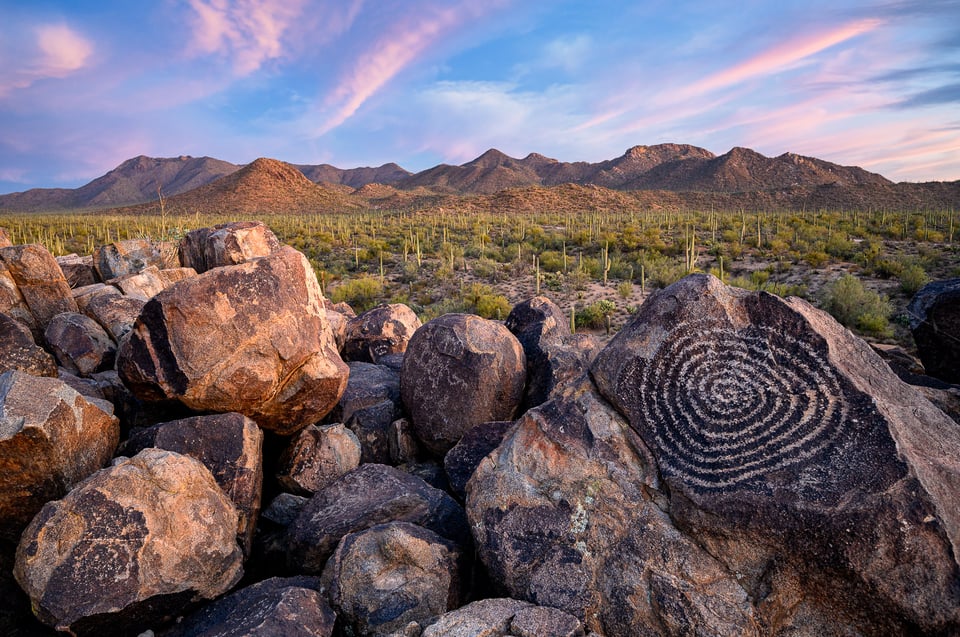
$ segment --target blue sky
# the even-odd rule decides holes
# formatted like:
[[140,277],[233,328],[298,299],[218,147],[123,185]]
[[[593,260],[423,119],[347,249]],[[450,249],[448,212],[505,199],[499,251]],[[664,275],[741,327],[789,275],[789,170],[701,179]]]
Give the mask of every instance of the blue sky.
[[163,0],[159,2],[0,0],[0,194],[35,187],[77,187],[134,156],[207,155],[242,164],[264,155],[294,163],[329,163],[345,168],[395,162],[414,172],[441,162],[463,164],[492,146],[518,158],[535,151],[565,161],[610,159],[636,144],[691,143],[720,154],[742,145],[771,156],[789,151],[867,168],[897,181],[960,180],[960,0],[651,1],[425,0]]

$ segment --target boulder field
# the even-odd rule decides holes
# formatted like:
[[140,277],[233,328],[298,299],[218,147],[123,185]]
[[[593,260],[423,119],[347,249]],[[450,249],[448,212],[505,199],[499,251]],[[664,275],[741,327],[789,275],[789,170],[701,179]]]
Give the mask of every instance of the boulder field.
[[[282,636],[517,637],[960,635],[960,425],[895,372],[870,346],[804,300],[734,289],[707,275],[691,275],[653,294],[607,345],[571,331],[554,303],[540,296],[518,304],[503,323],[454,313],[422,324],[406,305],[384,305],[362,314],[325,299],[309,261],[259,222],[239,222],[190,231],[177,247],[140,240],[100,246],[92,257],[53,258],[42,246],[0,245],[0,631],[4,635]],[[955,383],[956,283],[924,287],[912,307],[916,340],[933,379],[911,372],[900,376],[926,390]]]

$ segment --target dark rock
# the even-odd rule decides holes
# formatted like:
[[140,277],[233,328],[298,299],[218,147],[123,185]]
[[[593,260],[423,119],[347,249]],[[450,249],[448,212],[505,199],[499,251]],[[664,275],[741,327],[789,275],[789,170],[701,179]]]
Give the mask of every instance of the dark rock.
[[345,360],[378,363],[380,357],[405,352],[410,339],[416,330],[421,326],[421,322],[411,308],[403,304],[390,304],[377,306],[350,320],[345,327],[345,338],[342,352]]
[[279,526],[286,527],[300,514],[306,504],[309,500],[309,498],[288,493],[282,493],[275,497],[263,512],[260,516]]
[[358,635],[383,634],[443,613],[459,606],[464,575],[464,558],[461,548],[451,541],[423,527],[405,522],[391,522],[345,535],[324,569],[322,581],[331,603],[343,625]]
[[72,290],[72,295],[78,307],[79,311],[84,312],[90,301],[101,296],[113,296],[117,297],[122,296],[122,292],[114,286],[102,283],[96,283],[91,285],[79,287]]
[[198,273],[202,273],[213,268],[243,263],[259,257],[267,256],[280,249],[280,244],[273,232],[261,222],[244,221],[218,225],[211,228],[203,228],[189,232],[180,242],[179,247],[180,261],[183,266],[192,268]]
[[[560,609],[577,617],[588,628],[610,637],[670,634],[759,635],[748,596],[731,573],[693,541],[681,534],[662,509],[667,499],[658,489],[656,466],[625,421],[599,396],[587,377],[577,385],[567,386],[552,400],[522,416],[493,453],[483,459],[467,485],[467,511],[480,555],[493,581],[505,587],[512,597]],[[676,624],[684,627],[678,634],[665,628]]]
[[483,422],[512,419],[522,399],[526,377],[525,357],[519,342],[502,324],[465,314],[447,314],[427,323],[414,334],[406,351],[401,374],[401,395],[419,440],[434,454],[443,455],[472,427]]
[[449,492],[450,489],[446,474],[443,467],[438,461],[428,460],[417,462],[409,462],[397,466],[398,469],[422,479],[427,484],[439,490]]
[[59,364],[75,374],[87,375],[113,367],[116,354],[116,346],[112,338],[96,321],[85,315],[73,312],[64,312],[53,317],[48,323],[44,336]]
[[85,480],[60,500],[49,502],[28,526],[18,547],[14,575],[31,599],[36,615],[46,624],[74,634],[135,634],[180,615],[191,602],[214,598],[230,589],[242,576],[242,552],[236,543],[237,511],[207,470],[198,460],[165,450],[147,449],[133,458],[123,459]]
[[118,342],[132,330],[133,325],[146,304],[145,300],[131,296],[102,294],[88,300],[82,312],[94,320],[112,335],[114,339]]
[[16,538],[30,520],[47,501],[61,497],[73,486],[106,464],[113,455],[119,439],[119,427],[116,419],[55,378],[37,377],[18,371],[9,371],[0,375],[0,538]]
[[199,460],[209,469],[219,485],[235,505],[239,516],[237,537],[241,546],[249,555],[261,502],[263,479],[262,445],[263,433],[253,421],[236,412],[193,417],[159,424],[152,427],[134,431],[124,446],[125,455],[133,455],[147,448],[153,447],[176,452]]
[[19,370],[35,376],[57,377],[57,365],[52,355],[36,344],[30,331],[27,327],[6,314],[0,313],[0,373],[12,370]]
[[303,255],[286,246],[271,255],[234,266],[219,268],[183,281],[157,295],[146,304],[133,329],[118,351],[118,370],[123,381],[143,400],[174,399],[197,411],[235,411],[248,416],[264,429],[283,435],[291,435],[325,416],[337,403],[346,386],[348,370],[336,350],[323,310],[323,299],[313,270]]
[[350,373],[346,388],[338,403],[326,418],[327,422],[342,422],[356,434],[362,450],[361,462],[390,463],[389,437],[391,423],[400,416],[400,378],[397,373],[384,366],[361,362],[349,362]]
[[513,307],[504,324],[518,339],[528,356],[533,352],[542,349],[544,344],[550,342],[559,343],[562,337],[570,334],[570,324],[568,318],[558,306],[546,297],[538,296],[518,304]]
[[70,287],[73,289],[80,287],[96,284],[99,280],[97,273],[93,265],[93,260],[92,256],[81,256],[74,254],[56,257],[56,260]]
[[311,425],[300,432],[290,443],[280,460],[280,470],[277,477],[282,487],[295,494],[311,495],[327,486],[341,476],[359,466],[361,457],[361,445],[355,434],[342,423],[320,427]]
[[[36,244],[29,244],[0,248],[0,260],[5,266],[31,313],[39,330],[43,330],[54,316],[63,312],[77,312],[78,308],[71,294],[70,288],[54,257],[43,246]],[[0,311],[11,312],[0,307]]]
[[461,500],[465,499],[467,483],[482,459],[498,447],[507,431],[513,426],[514,421],[496,421],[477,425],[468,431],[461,439],[444,457],[444,468],[452,492]]
[[389,431],[389,452],[391,463],[395,465],[417,461],[422,454],[411,423],[407,418],[400,418],[391,423]]
[[101,246],[95,249],[93,256],[93,265],[101,280],[106,282],[121,276],[138,273],[151,266],[159,268],[164,267],[164,262],[159,245],[147,239],[130,239]]
[[208,605],[201,610],[187,617],[164,637],[282,637],[295,636],[312,637],[330,637],[333,633],[336,616],[319,590],[319,578],[303,577],[272,578],[238,590]]
[[395,521],[406,521],[425,527],[461,544],[469,543],[469,532],[463,510],[449,495],[428,485],[421,479],[389,466],[376,464],[363,464],[357,469],[346,474],[311,498],[297,518],[287,529],[288,565],[292,570],[312,574],[320,574],[326,561],[343,535],[379,524]]
[[598,356],[591,371],[601,391],[617,406],[653,453],[670,495],[670,511],[677,524],[736,574],[756,605],[760,621],[771,633],[824,630],[862,634],[953,633],[960,629],[960,427],[895,375],[871,349],[827,315],[801,300],[729,288],[707,275],[693,275],[655,294]]
[[932,282],[922,287],[913,298],[907,308],[911,329],[919,354],[927,373],[950,383],[960,384],[960,278]]

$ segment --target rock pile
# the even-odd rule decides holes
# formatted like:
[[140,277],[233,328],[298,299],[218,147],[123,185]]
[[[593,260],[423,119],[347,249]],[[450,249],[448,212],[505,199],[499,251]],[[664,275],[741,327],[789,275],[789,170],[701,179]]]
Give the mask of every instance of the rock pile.
[[[591,337],[569,334],[564,315],[542,296],[517,305],[504,324],[465,315],[446,315],[422,325],[406,305],[382,306],[359,316],[325,301],[308,260],[258,223],[243,222],[192,231],[180,242],[180,265],[161,244],[125,242],[101,247],[93,258],[54,259],[41,246],[0,247],[0,633],[23,636],[55,629],[78,635],[388,635],[411,637],[616,637],[640,635],[960,635],[960,426],[892,372],[873,350],[807,302],[729,288],[710,276],[692,275],[650,297],[629,324],[602,349]],[[951,291],[918,294],[916,330],[953,325]]]

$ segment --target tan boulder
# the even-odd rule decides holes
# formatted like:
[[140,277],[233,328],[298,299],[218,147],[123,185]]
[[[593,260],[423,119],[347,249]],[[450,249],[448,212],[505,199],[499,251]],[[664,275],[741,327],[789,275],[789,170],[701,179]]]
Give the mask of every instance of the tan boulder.
[[291,493],[307,495],[311,495],[332,483],[336,479],[359,466],[361,458],[361,445],[355,433],[341,423],[320,427],[312,425],[304,429],[292,440],[280,459],[280,468],[277,478],[281,485]]
[[42,331],[38,327],[36,321],[19,289],[15,280],[0,257],[0,312],[4,313],[23,324],[29,329],[36,339],[42,337]]
[[238,264],[271,254],[280,248],[280,244],[273,232],[263,222],[251,221],[243,221],[218,225],[211,228],[204,228],[188,232],[180,242],[179,248],[181,265],[195,269],[198,274],[217,267]]
[[4,228],[0,227],[0,248],[12,246],[13,245],[8,233],[8,231]]
[[422,637],[534,637],[583,637],[584,633],[581,622],[575,617],[556,608],[542,607],[530,603],[508,598],[481,599],[455,610],[450,611],[430,621],[422,633]]
[[97,283],[72,289],[72,295],[80,311],[85,312],[86,305],[93,299],[102,296],[122,296],[122,292],[117,288],[111,285],[102,283]]
[[209,469],[219,485],[236,506],[238,514],[238,527],[237,538],[245,553],[249,554],[261,505],[263,478],[263,463],[262,454],[263,432],[253,421],[236,412],[193,417],[158,424],[154,426],[134,431],[125,443],[124,454],[133,455],[151,446],[172,451],[198,459]]
[[119,440],[119,425],[116,419],[56,378],[38,377],[18,371],[9,371],[0,375],[0,530],[5,537],[16,536],[47,501],[61,497],[73,486],[105,465],[113,455]]
[[28,526],[18,547],[14,575],[29,596],[38,619],[58,630],[78,634],[102,633],[135,635],[177,617],[193,601],[215,598],[229,590],[242,576],[242,552],[236,542],[237,512],[202,462],[174,452],[151,448],[97,472],[57,501],[49,502]]
[[52,317],[63,312],[77,312],[78,308],[72,296],[70,287],[54,257],[42,246],[35,243],[4,248],[0,248],[0,259],[5,265],[36,322],[39,329],[44,329]]
[[287,246],[266,257],[211,271],[177,284],[148,301],[128,338],[120,346],[117,369],[125,382],[142,400],[174,399],[197,411],[236,411],[253,419],[261,427],[287,436],[317,422],[336,405],[347,383],[348,369],[339,356],[323,311],[322,294],[310,264],[302,254]]
[[149,266],[137,272],[121,275],[110,280],[109,283],[117,288],[125,295],[146,301],[169,287],[164,277],[161,276],[160,271],[156,266]]
[[324,569],[322,582],[340,622],[358,635],[384,634],[403,627],[412,622],[422,621],[458,607],[462,596],[465,576],[463,551],[454,543],[425,528],[407,522],[392,522],[345,535]]

